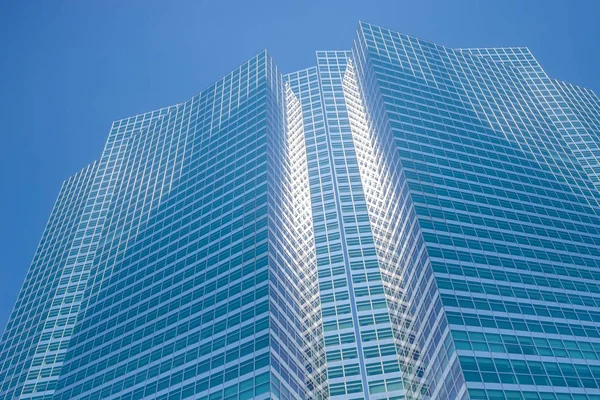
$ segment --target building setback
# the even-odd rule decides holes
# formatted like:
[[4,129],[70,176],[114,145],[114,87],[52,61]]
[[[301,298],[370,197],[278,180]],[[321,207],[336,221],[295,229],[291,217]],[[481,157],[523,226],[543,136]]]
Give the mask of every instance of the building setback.
[[444,399],[600,400],[600,99],[591,91],[549,78],[527,48],[451,49],[361,22],[351,51],[317,51],[317,66],[283,75],[266,52],[262,52],[187,102],[114,122],[100,158],[64,182],[0,343],[0,399],[203,399]]

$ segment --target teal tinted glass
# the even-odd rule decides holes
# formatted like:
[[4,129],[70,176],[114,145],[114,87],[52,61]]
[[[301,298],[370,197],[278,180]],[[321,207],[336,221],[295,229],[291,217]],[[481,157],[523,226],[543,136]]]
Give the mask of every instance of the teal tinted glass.
[[361,22],[352,50],[316,52],[316,66],[284,75],[264,51],[184,103],[113,122],[102,157],[64,182],[4,333],[0,349],[0,397],[10,399],[416,399],[600,399],[600,253],[599,160],[600,100],[589,90],[549,78],[527,48],[451,49]]

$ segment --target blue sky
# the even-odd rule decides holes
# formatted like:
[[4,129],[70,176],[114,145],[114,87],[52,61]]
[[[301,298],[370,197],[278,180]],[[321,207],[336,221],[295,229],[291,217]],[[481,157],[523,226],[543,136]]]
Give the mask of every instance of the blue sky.
[[0,331],[6,323],[62,181],[99,156],[112,121],[186,100],[264,48],[268,49],[283,73],[314,65],[314,50],[350,49],[359,19],[451,47],[528,46],[551,76],[590,88],[600,94],[600,23],[600,1],[507,0],[497,1],[454,0],[332,1],[67,1],[0,1],[0,175],[2,186],[0,201]]

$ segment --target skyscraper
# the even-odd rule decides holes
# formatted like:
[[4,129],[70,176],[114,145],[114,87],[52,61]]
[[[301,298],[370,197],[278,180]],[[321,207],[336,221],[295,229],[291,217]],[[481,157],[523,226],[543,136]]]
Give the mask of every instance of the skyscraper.
[[0,350],[0,397],[8,399],[346,399],[600,399],[600,99],[591,91],[549,78],[526,48],[450,49],[361,22],[351,51],[317,51],[316,67],[283,75],[264,51],[185,103],[114,122],[101,157],[64,183],[4,333]]

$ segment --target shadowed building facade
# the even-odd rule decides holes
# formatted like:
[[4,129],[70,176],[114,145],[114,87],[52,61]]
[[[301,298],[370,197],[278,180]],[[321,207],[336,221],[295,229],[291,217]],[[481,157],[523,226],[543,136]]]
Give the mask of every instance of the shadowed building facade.
[[526,48],[451,49],[361,22],[352,48],[347,51],[317,51],[315,67],[283,75],[264,51],[185,103],[114,122],[101,158],[64,182],[4,333],[0,349],[0,398],[11,399],[400,399],[600,399],[600,221],[599,162],[600,99],[591,91],[549,78]]

